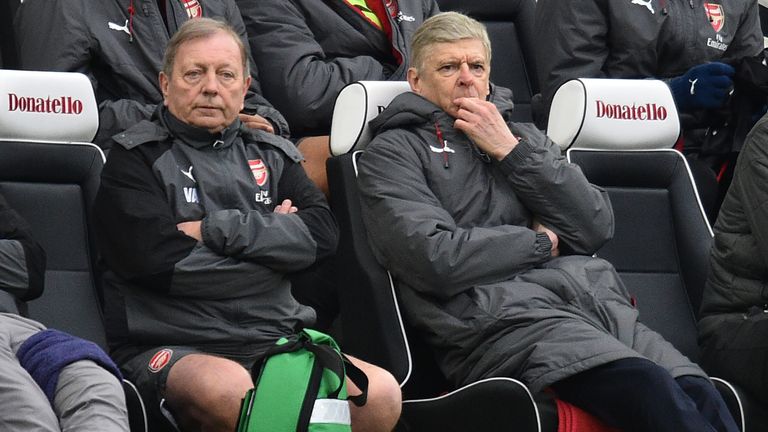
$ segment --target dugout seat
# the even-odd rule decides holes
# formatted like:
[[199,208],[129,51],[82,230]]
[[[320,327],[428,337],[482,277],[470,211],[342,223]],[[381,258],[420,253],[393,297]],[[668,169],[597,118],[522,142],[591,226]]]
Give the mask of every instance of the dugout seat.
[[532,122],[531,101],[532,96],[539,92],[538,78],[535,69],[534,47],[533,43],[536,0],[438,0],[441,11],[454,11],[463,13],[481,22],[486,26],[492,46],[491,82],[512,89],[515,106],[513,117],[514,121]]
[[[104,156],[98,147],[90,143],[98,128],[98,111],[90,82],[84,75],[73,73],[0,70],[0,154],[0,190],[11,206],[25,218],[48,256],[44,293],[38,298],[19,305],[21,313],[50,327],[59,329],[92,341],[107,349],[95,276],[96,255],[93,235],[90,230],[90,210],[99,185]],[[132,432],[146,432],[148,428],[142,400],[131,382],[124,381]]]
[[[679,123],[675,106],[668,88],[663,82],[651,80],[578,79],[564,84],[555,95],[550,113],[550,137],[567,150],[568,160],[579,165],[590,182],[607,190],[614,210],[615,228],[614,238],[598,251],[597,255],[611,262],[636,300],[641,321],[661,334],[692,361],[699,359],[696,323],[708,266],[709,253],[713,234],[703,208],[686,158],[672,147],[679,136]],[[742,431],[767,431],[764,410],[740,390],[723,380],[713,378]],[[650,107],[666,115],[641,115],[607,116],[599,111],[598,101],[614,107]]]

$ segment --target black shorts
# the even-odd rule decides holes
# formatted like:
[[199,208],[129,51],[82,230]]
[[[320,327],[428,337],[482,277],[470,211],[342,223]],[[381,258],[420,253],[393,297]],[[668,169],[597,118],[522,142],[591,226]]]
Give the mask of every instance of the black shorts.
[[233,357],[207,352],[195,347],[183,346],[162,346],[144,352],[132,358],[121,365],[121,369],[125,377],[135,384],[143,400],[147,412],[147,416],[151,423],[159,425],[168,422],[175,427],[176,423],[172,414],[168,409],[165,403],[165,392],[169,372],[175,363],[187,355],[196,354],[211,355],[228,359],[238,363],[250,371],[254,364],[262,359],[263,351],[253,355]]

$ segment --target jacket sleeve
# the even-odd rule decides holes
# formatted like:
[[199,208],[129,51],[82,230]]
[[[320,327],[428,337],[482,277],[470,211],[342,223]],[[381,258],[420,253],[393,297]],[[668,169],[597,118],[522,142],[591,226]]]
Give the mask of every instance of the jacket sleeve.
[[293,2],[286,0],[239,0],[238,4],[246,25],[254,58],[260,68],[262,83],[266,96],[287,118],[291,125],[300,124],[303,129],[310,130],[329,126],[336,96],[346,84],[359,80],[385,80],[388,74],[382,64],[372,57],[325,53],[306,23],[302,12]]
[[592,255],[613,236],[614,226],[613,213],[607,192],[603,189],[589,183],[578,166],[567,162],[561,154],[559,147],[531,124],[514,124],[509,125],[515,135],[524,137],[516,148],[498,165],[512,185],[518,197],[542,224],[554,231],[559,236],[561,253],[568,254]]
[[7,291],[20,300],[27,301],[38,297],[43,293],[46,262],[46,255],[39,243],[33,238],[30,228],[17,212],[10,208],[2,195],[0,195],[0,289]]
[[752,57],[758,55],[764,48],[763,36],[760,23],[759,12],[759,6],[757,0],[748,0],[743,3],[745,11],[732,41],[724,55],[724,61],[737,61],[742,58],[747,57]]
[[307,267],[335,252],[338,236],[338,231],[335,220],[322,193],[307,177],[301,165],[287,160],[286,165],[278,184],[278,198],[273,204],[278,205],[285,199],[290,199],[299,210],[294,214],[262,213],[258,211],[242,212],[238,210],[222,210],[207,215],[203,220],[203,235],[204,243],[219,254],[243,260],[252,261],[281,272],[297,271]]
[[279,135],[285,138],[290,138],[290,132],[288,123],[281,113],[275,108],[264,98],[260,81],[258,67],[253,57],[249,46],[248,35],[241,15],[239,9],[233,0],[227,0],[227,21],[234,29],[240,37],[246,49],[251,75],[251,85],[245,97],[244,112],[259,115],[270,121],[275,129],[275,134]]
[[535,47],[537,72],[547,113],[555,92],[560,85],[572,78],[585,77],[601,78],[605,76],[602,69],[609,52],[607,39],[610,26],[599,0],[539,0],[536,7],[535,30],[536,28]]
[[97,242],[102,257],[108,268],[124,279],[143,286],[165,292],[169,291],[175,265],[190,254],[197,242],[177,229],[174,216],[162,189],[152,171],[150,164],[137,149],[129,151],[119,145],[115,145],[103,170],[100,187],[94,205],[94,224]]
[[741,190],[741,195],[744,199],[742,203],[744,214],[755,241],[758,250],[763,262],[764,268],[768,268],[768,192],[765,187],[768,183],[768,142],[768,123],[764,118],[752,129],[738,160],[732,186]]
[[550,256],[551,244],[546,234],[536,232],[526,227],[513,225],[460,227],[444,208],[429,187],[419,157],[404,140],[418,138],[401,130],[394,130],[380,135],[370,144],[360,160],[358,182],[360,190],[363,217],[376,258],[399,279],[418,290],[440,298],[449,298],[476,285],[491,283],[509,279],[516,273],[546,261]]

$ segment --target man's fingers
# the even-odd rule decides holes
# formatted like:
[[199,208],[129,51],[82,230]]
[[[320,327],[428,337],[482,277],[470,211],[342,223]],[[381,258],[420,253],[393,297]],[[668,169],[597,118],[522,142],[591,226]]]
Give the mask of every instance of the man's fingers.
[[289,199],[285,199],[282,203],[276,206],[274,210],[275,213],[284,214],[294,213],[294,212],[298,211],[298,208],[292,205],[292,201]]
[[240,120],[244,123],[246,127],[253,129],[262,130],[266,131],[270,133],[274,133],[274,129],[270,122],[264,118],[258,115],[252,115],[240,113],[239,116]]

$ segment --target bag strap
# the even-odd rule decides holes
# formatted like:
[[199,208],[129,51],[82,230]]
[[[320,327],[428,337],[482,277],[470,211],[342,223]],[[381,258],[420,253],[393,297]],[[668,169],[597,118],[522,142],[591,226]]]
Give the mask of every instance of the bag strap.
[[346,366],[346,374],[355,384],[360,390],[361,394],[354,396],[348,396],[348,399],[353,402],[356,406],[361,407],[365,405],[367,401],[367,397],[369,381],[366,374],[356,366],[342,353],[340,353]]
[[335,374],[339,379],[339,386],[328,395],[336,399],[343,388],[345,376],[348,376],[360,390],[362,394],[347,397],[357,406],[363,406],[367,401],[368,379],[364,372],[354,365],[349,358],[342,353],[333,339],[329,336],[313,330],[302,330],[301,332],[286,338],[284,343],[272,345],[264,354],[264,363],[254,365],[251,373],[254,378],[260,376],[258,369],[262,368],[268,358],[274,355],[296,351],[303,348],[313,353],[319,365]]

